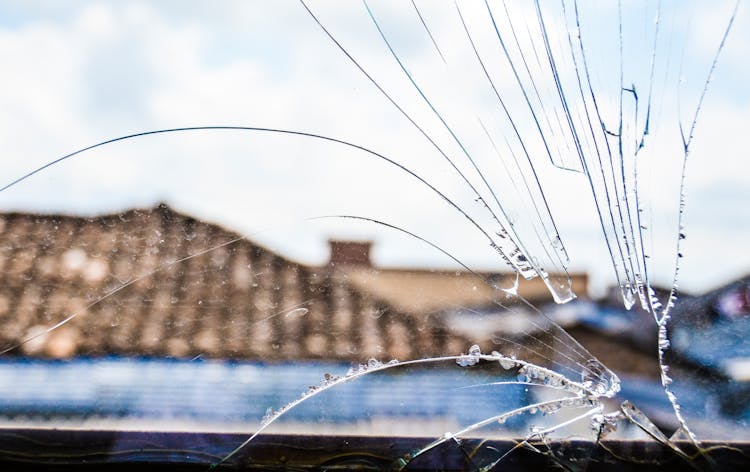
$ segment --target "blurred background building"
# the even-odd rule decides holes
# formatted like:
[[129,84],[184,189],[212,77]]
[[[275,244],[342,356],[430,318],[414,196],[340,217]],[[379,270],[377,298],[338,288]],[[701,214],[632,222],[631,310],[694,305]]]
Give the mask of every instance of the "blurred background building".
[[[277,408],[298,397],[307,386],[319,384],[325,374],[340,375],[360,363],[440,357],[464,353],[474,343],[487,353],[503,345],[519,358],[540,364],[563,364],[577,341],[623,378],[623,397],[635,402],[665,429],[677,428],[661,386],[656,358],[656,326],[647,313],[624,310],[616,294],[594,302],[587,295],[587,274],[570,274],[577,301],[556,306],[540,280],[519,281],[514,274],[376,267],[370,260],[371,241],[330,241],[330,262],[316,267],[296,263],[222,227],[184,215],[163,205],[96,217],[11,213],[0,215],[0,338],[6,351],[0,360],[0,412],[7,421],[39,423],[58,422],[162,428],[244,429],[258,422],[269,407]],[[497,393],[490,384],[505,379],[492,369],[457,369],[452,361],[453,368],[410,369],[407,374],[379,374],[333,389],[294,416],[297,432],[326,421],[336,431],[387,430],[398,417],[401,431],[423,434],[427,425],[447,429],[528,404],[532,397],[525,387],[514,384]],[[746,278],[703,296],[686,298],[680,305],[673,330],[672,372],[689,386],[681,399],[720,432],[748,415],[748,282]],[[508,427],[528,428],[525,419]],[[528,304],[502,290],[516,291]]]

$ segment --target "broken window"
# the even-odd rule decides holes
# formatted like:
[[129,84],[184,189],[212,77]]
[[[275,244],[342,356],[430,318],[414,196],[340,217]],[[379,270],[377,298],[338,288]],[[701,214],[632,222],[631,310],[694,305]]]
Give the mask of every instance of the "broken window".
[[[4,80],[4,155],[0,224],[1,412],[10,428],[49,427],[123,433],[93,452],[105,458],[132,443],[127,430],[190,432],[188,443],[162,452],[205,465],[363,463],[374,466],[492,468],[520,459],[576,468],[597,461],[681,461],[701,467],[741,460],[734,450],[747,433],[747,279],[720,286],[745,270],[742,172],[732,172],[740,152],[721,131],[747,121],[741,39],[747,30],[746,13],[733,2],[716,6],[662,2],[587,4],[563,2],[338,2],[237,3],[218,9],[196,3],[187,8],[106,2],[26,11],[4,4],[2,48],[13,70]],[[300,437],[310,451],[322,437],[330,453],[300,457],[291,453]],[[627,441],[650,440],[649,457],[627,450]],[[731,259],[716,267],[716,238],[721,238]],[[397,448],[385,449],[371,438],[399,438]],[[691,178],[694,174],[699,195],[691,218]],[[357,457],[376,450],[378,460]]]

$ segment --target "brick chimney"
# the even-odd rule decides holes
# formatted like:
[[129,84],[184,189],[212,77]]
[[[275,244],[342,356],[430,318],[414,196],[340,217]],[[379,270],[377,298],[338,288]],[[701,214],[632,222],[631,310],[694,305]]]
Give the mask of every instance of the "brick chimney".
[[370,252],[372,245],[372,241],[351,241],[329,240],[330,255],[329,262],[329,266],[366,267],[371,267]]

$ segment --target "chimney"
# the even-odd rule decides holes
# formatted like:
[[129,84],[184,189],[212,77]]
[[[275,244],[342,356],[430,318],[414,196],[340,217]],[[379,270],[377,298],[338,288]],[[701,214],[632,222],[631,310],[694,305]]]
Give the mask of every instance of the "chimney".
[[366,267],[371,267],[370,252],[372,245],[372,241],[351,241],[329,240],[330,255],[329,266]]

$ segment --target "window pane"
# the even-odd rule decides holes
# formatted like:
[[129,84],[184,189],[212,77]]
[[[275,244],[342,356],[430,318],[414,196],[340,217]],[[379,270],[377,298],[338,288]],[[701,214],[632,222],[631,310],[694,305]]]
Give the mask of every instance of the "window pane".
[[[219,6],[202,3],[77,2],[66,4],[0,2],[0,48],[6,64],[0,89],[0,279],[0,415],[9,438],[18,430],[57,444],[51,429],[79,430],[84,443],[101,431],[100,457],[150,460],[116,452],[128,441],[155,441],[161,459],[185,463],[342,464],[361,453],[375,466],[492,468],[517,460],[530,466],[537,459],[569,468],[599,460],[740,464],[733,452],[748,434],[748,279],[745,163],[736,138],[748,122],[747,66],[743,49],[750,16],[731,1],[716,5],[640,2],[583,4],[564,2],[226,2]],[[31,446],[8,439],[9,460],[17,460]],[[297,440],[314,452],[320,443],[331,453],[292,455]],[[628,448],[647,439],[644,451]]]

